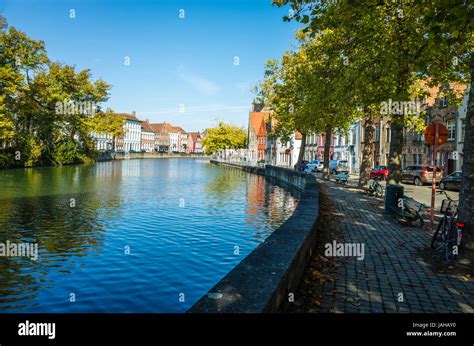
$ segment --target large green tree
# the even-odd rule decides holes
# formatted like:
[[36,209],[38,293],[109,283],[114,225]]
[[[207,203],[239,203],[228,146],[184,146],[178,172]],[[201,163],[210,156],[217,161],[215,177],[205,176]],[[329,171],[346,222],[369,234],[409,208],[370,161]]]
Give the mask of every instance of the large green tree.
[[220,121],[215,128],[209,128],[206,130],[207,134],[201,142],[205,150],[206,154],[212,154],[224,149],[237,149],[244,148],[247,141],[247,132],[241,127],[230,124]]
[[[472,5],[465,1],[455,1],[448,5],[444,1],[422,2],[381,2],[373,0],[363,2],[333,1],[277,0],[273,2],[281,6],[290,4],[294,13],[293,18],[307,24],[307,28],[314,36],[327,29],[339,30],[347,40],[344,53],[350,60],[358,60],[359,54],[364,54],[368,70],[374,66],[383,72],[383,86],[385,90],[385,100],[404,102],[413,100],[412,88],[418,79],[430,77],[430,83],[446,82],[463,79],[467,70],[467,55],[472,47],[472,20],[469,24],[470,13],[472,16]],[[403,114],[391,114],[391,131],[390,154],[391,182],[400,182],[403,142],[403,127],[412,120]],[[380,81],[369,78],[368,83]],[[455,8],[449,11],[450,5]]]
[[325,166],[328,172],[330,142],[334,131],[345,132],[357,115],[355,103],[342,91],[343,81],[346,76],[344,72],[346,67],[340,53],[340,46],[342,38],[337,32],[328,30],[313,38],[303,32],[298,32],[296,36],[299,42],[298,48],[284,54],[281,60],[272,60],[267,63],[263,81],[259,86],[259,93],[265,104],[272,109],[272,117],[277,120],[271,135],[285,139],[292,133],[297,131],[303,134],[302,142],[297,167],[301,164],[304,155],[306,134],[313,133],[326,133],[325,158]]
[[[428,81],[429,86],[440,85],[448,85],[452,82],[470,83],[471,87],[469,96],[464,147],[463,179],[461,186],[459,219],[465,223],[465,244],[470,248],[474,248],[474,189],[473,134],[474,134],[472,77],[474,73],[473,30],[474,5],[471,1],[459,0],[448,1],[438,0],[413,2],[393,1],[380,2],[373,0],[361,2],[336,1],[280,0],[273,0],[279,6],[290,5],[293,12],[291,17],[307,25],[307,29],[316,35],[319,31],[331,28],[343,31],[348,39],[354,43],[353,49],[348,49],[346,53],[350,56],[357,56],[359,52],[369,52],[367,59],[384,72],[386,82],[391,85],[385,98],[400,101],[408,101],[413,95],[411,91],[418,80]],[[403,127],[407,122],[406,115],[392,115],[391,141],[390,154],[391,182],[399,182],[401,173],[401,159],[403,143]]]
[[90,70],[76,71],[74,67],[53,62],[48,59],[44,41],[35,41],[13,27],[7,28],[6,22],[3,18],[0,33],[0,113],[0,141],[7,144],[8,148],[1,157],[3,166],[25,166],[67,164],[87,161],[95,156],[94,145],[90,133],[101,126],[97,120],[99,116],[95,115],[100,109],[99,104],[107,100],[110,86],[102,80],[93,80]]

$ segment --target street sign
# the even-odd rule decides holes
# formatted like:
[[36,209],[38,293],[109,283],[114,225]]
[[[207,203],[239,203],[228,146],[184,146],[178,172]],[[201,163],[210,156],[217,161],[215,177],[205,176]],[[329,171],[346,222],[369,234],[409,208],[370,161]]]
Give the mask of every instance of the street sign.
[[443,144],[447,141],[448,137],[448,131],[446,127],[442,124],[438,123],[431,123],[426,129],[424,134],[426,142],[431,145],[434,145],[435,140],[435,136],[436,126],[437,124],[438,132],[438,140],[437,144],[439,145]]

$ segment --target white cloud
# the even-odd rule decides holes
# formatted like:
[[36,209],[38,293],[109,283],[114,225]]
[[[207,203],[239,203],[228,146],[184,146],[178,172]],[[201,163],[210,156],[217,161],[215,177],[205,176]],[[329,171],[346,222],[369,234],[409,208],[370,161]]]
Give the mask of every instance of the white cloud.
[[220,89],[220,87],[215,83],[198,75],[188,71],[186,71],[183,65],[179,65],[177,69],[178,75],[180,79],[187,83],[191,86],[197,91],[203,94],[210,96],[217,94]]

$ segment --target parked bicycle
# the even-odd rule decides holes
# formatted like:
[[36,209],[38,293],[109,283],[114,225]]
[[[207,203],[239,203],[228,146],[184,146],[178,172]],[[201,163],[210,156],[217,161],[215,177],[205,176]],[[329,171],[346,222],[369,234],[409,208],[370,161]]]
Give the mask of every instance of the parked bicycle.
[[392,207],[393,210],[399,218],[399,222],[407,224],[417,227],[422,228],[424,224],[423,212],[428,208],[425,204],[418,202],[412,198],[404,195],[398,202],[396,207]]
[[384,189],[382,185],[376,180],[372,180],[372,181],[367,190],[367,192],[370,196],[371,195],[378,197],[383,197],[384,195]]
[[457,258],[459,246],[461,245],[462,233],[464,226],[461,222],[459,222],[457,217],[458,209],[458,200],[453,199],[444,191],[438,191],[437,194],[444,194],[447,199],[442,200],[442,205],[440,211],[443,215],[438,224],[437,228],[432,237],[431,248],[438,251],[444,251],[445,258],[448,263],[453,261]]

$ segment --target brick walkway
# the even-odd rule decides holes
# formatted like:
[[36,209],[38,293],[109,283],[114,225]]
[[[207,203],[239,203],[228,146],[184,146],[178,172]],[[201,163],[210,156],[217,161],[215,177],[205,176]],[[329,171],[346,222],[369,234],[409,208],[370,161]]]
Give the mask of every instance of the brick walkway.
[[[335,216],[331,222],[340,230],[338,242],[365,244],[365,259],[359,260],[355,257],[343,257],[331,258],[339,263],[334,265],[336,273],[333,281],[329,280],[323,283],[317,283],[306,276],[304,290],[309,290],[314,297],[306,297],[308,302],[319,298],[318,305],[312,304],[311,312],[380,313],[429,313],[474,312],[474,283],[472,277],[464,275],[434,272],[421,256],[419,250],[430,245],[430,237],[427,230],[402,226],[398,221],[384,214],[382,200],[367,196],[354,189],[319,180],[322,192],[331,202]],[[326,241],[331,242],[334,237],[329,236]],[[399,301],[402,292],[404,301]]]

